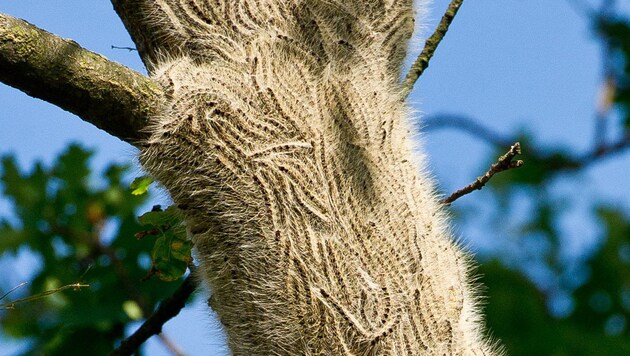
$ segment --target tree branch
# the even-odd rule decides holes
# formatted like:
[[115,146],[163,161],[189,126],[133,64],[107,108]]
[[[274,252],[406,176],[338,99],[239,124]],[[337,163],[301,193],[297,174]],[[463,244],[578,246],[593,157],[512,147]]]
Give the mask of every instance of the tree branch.
[[591,151],[584,154],[573,159],[574,165],[570,165],[559,167],[559,170],[566,170],[568,171],[582,169],[587,167],[601,160],[623,152],[624,151],[630,148],[630,132],[616,141],[601,144],[594,147]]
[[161,333],[163,325],[169,320],[176,316],[184,307],[186,302],[195,290],[197,286],[196,278],[192,272],[184,281],[176,291],[169,297],[161,302],[156,311],[147,318],[140,328],[122,342],[120,346],[110,354],[113,355],[131,355],[136,352],[143,343],[147,341],[150,337]]
[[471,118],[464,115],[443,113],[429,116],[421,120],[422,130],[425,132],[447,128],[455,128],[466,132],[475,138],[480,139],[492,145],[499,147],[509,146],[514,141],[514,137],[505,135],[497,132],[490,128],[482,125]]
[[514,157],[521,154],[521,147],[519,142],[512,145],[509,151],[498,159],[484,175],[476,178],[476,180],[467,186],[455,192],[440,202],[443,204],[450,204],[459,198],[475,190],[479,190],[497,173],[514,168],[522,167],[523,163],[521,160],[513,161]]
[[[622,153],[630,148],[630,132],[614,140],[598,140],[589,151],[580,154],[566,155],[563,160],[556,160],[552,161],[552,157],[546,151],[557,153],[552,149],[528,149],[527,156],[529,162],[545,162],[546,171],[552,176],[564,173],[577,171],[585,168],[611,156]],[[437,114],[424,119],[421,123],[423,132],[446,128],[452,128],[464,131],[472,136],[496,147],[503,147],[508,145],[515,140],[517,136],[503,135],[485,126],[466,116],[454,114]]]
[[411,92],[415,83],[429,65],[430,60],[434,54],[438,46],[446,34],[447,31],[463,2],[463,0],[452,0],[447,9],[434,33],[428,38],[421,53],[411,67],[405,79],[401,85],[403,99],[406,99]]
[[144,137],[143,129],[147,123],[147,118],[157,111],[163,92],[160,85],[143,75],[81,47],[75,42],[63,39],[36,27],[26,22],[4,14],[0,14],[0,81],[24,92],[29,95],[49,102],[80,117],[112,135],[133,144]]

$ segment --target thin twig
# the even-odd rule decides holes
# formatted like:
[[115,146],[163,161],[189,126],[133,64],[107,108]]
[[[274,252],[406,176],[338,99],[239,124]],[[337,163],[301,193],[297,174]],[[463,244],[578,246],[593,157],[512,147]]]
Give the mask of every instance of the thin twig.
[[434,33],[428,38],[421,53],[411,67],[406,77],[401,86],[402,90],[402,98],[406,99],[411,92],[415,83],[429,65],[430,60],[434,54],[438,46],[446,34],[447,31],[463,2],[463,0],[452,0],[447,9]]
[[[9,302],[0,304],[0,309],[10,309],[14,308],[16,304],[30,302],[41,299],[47,296],[61,292],[68,289],[72,289],[76,291],[82,288],[88,288],[90,285],[79,283],[73,283],[75,284],[65,285],[61,287],[48,290],[34,295],[19,299]],[[21,284],[20,287],[25,284]]]
[[514,157],[521,154],[521,147],[519,142],[517,142],[511,146],[508,152],[499,158],[497,162],[493,164],[487,172],[482,176],[476,178],[476,180],[467,186],[455,192],[440,202],[443,204],[450,204],[459,198],[475,190],[479,190],[497,173],[507,170],[520,167],[524,164],[522,160],[513,161]]
[[130,52],[133,51],[137,51],[137,49],[133,47],[123,46],[119,46],[111,45],[111,47],[112,49],[127,50]]
[[163,333],[159,333],[158,336],[162,343],[165,348],[169,351],[171,355],[178,356],[184,356],[185,354],[179,347],[178,345],[173,342],[170,338]]
[[156,311],[147,318],[140,328],[122,342],[120,346],[110,354],[113,355],[131,355],[136,352],[142,344],[152,336],[161,333],[163,325],[169,320],[176,316],[181,310],[185,306],[186,302],[195,290],[197,286],[196,278],[191,273],[171,296],[161,302]]
[[28,284],[27,282],[23,282],[18,285],[14,287],[4,294],[5,295],[0,296],[0,300],[2,300],[8,296],[10,294],[20,288]]

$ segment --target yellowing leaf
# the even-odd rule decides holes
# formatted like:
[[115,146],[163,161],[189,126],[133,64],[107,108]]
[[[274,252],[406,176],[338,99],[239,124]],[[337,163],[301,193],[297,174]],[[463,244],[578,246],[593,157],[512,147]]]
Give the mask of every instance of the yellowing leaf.
[[147,193],[150,185],[153,181],[152,177],[146,176],[142,176],[134,179],[135,180],[131,183],[130,188],[132,189],[131,194],[134,195],[142,195]]
[[142,319],[143,315],[142,311],[138,304],[134,301],[132,300],[128,300],[124,302],[122,306],[124,311],[131,320],[138,320]]

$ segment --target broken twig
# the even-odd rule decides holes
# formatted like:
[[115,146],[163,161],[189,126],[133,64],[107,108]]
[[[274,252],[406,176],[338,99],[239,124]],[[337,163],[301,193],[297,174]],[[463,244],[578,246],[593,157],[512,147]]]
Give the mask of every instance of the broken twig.
[[448,197],[440,201],[443,204],[450,204],[459,198],[475,190],[479,190],[497,173],[507,170],[520,167],[525,163],[521,160],[513,161],[514,157],[521,154],[521,147],[519,142],[517,142],[511,146],[508,152],[499,158],[497,162],[493,164],[490,168],[484,175],[477,177],[475,181],[463,188],[453,193]]

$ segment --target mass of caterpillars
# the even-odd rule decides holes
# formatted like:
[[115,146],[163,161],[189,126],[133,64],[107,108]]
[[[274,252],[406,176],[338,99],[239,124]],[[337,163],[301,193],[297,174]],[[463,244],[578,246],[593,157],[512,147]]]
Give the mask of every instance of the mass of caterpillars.
[[186,223],[195,243],[200,267],[212,292],[210,303],[227,331],[230,350],[237,355],[341,355],[492,354],[492,348],[482,339],[472,289],[467,272],[469,262],[451,237],[419,149],[414,151],[408,110],[398,94],[400,69],[414,25],[414,10],[410,0],[243,0],[203,1],[147,0],[146,13],[159,29],[151,40],[177,50],[162,54],[151,67],[152,75],[169,91],[162,114],[152,120],[151,137],[144,145],[140,159],[146,170],[165,186],[186,216]]

